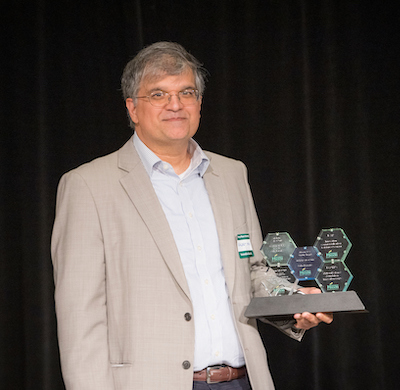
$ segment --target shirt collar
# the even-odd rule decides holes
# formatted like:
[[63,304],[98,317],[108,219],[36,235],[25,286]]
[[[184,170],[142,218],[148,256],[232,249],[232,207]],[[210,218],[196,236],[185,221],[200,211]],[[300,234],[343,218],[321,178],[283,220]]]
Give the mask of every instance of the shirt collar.
[[[162,162],[162,160],[144,144],[135,132],[133,136],[133,142],[136,149],[147,173],[151,177],[154,170],[156,166]],[[192,170],[197,169],[202,178],[207,169],[209,165],[209,160],[197,142],[190,138],[189,142],[188,149],[191,156],[191,163],[189,168],[192,172]]]

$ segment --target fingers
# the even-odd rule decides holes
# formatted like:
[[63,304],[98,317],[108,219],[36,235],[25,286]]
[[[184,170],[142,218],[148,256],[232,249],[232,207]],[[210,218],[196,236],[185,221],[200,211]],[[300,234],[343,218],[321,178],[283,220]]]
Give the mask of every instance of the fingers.
[[316,316],[308,312],[303,312],[305,313],[298,313],[294,315],[295,320],[297,321],[295,325],[296,328],[307,330],[318,325],[321,321]]
[[295,325],[296,328],[303,329],[307,330],[316,326],[321,322],[323,322],[329,324],[333,321],[333,314],[331,313],[316,313],[315,315],[308,312],[303,312],[305,313],[298,313],[294,315],[294,319],[297,321]]
[[333,313],[316,313],[316,317],[322,322],[329,324],[332,323],[333,319]]

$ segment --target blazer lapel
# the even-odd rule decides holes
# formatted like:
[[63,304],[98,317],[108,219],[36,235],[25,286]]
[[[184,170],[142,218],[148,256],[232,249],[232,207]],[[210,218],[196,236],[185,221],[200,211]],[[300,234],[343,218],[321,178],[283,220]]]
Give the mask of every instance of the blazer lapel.
[[190,293],[177,247],[167,220],[152,185],[149,177],[143,166],[134,146],[131,138],[118,152],[118,167],[128,173],[120,179],[121,184],[124,188],[150,232],[158,248],[177,283],[188,297],[190,300]]
[[214,214],[219,240],[225,278],[228,287],[229,295],[232,296],[235,277],[235,263],[231,260],[235,258],[235,246],[231,243],[234,238],[234,231],[232,213],[232,207],[224,181],[220,176],[217,171],[213,169],[210,155],[207,154],[210,159],[210,164],[204,176],[205,183]]

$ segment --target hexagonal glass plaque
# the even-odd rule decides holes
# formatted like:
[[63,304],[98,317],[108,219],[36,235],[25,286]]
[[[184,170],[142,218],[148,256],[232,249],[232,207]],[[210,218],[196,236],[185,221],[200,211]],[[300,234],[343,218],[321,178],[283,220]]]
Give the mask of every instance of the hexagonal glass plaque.
[[331,292],[346,291],[353,277],[350,271],[342,261],[333,261],[331,262],[325,262],[321,267],[316,278],[317,283],[323,292]]
[[296,279],[300,281],[314,280],[320,267],[323,262],[318,250],[312,246],[305,246],[296,248],[290,258],[288,265]]
[[333,228],[329,229],[322,229],[319,234],[314,244],[315,247],[320,251],[322,256],[325,261],[344,261],[352,245],[351,243],[341,228]]
[[263,242],[261,247],[261,251],[264,257],[268,264],[272,267],[279,267],[287,264],[291,255],[296,247],[294,242],[288,233],[284,232],[278,232],[276,233],[268,233]]

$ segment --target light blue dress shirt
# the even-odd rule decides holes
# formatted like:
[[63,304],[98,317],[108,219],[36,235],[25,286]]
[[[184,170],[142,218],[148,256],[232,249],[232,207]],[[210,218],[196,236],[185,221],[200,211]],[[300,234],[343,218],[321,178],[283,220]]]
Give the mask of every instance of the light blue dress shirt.
[[145,145],[135,133],[133,139],[134,144],[148,174],[170,226],[180,255],[189,288],[194,311],[195,341],[194,371],[198,371],[208,366],[223,364],[227,364],[234,367],[244,366],[244,356],[234,324],[222,263],[216,226],[212,209],[203,179],[204,174],[209,164],[209,160],[196,142],[192,139],[189,144],[189,151],[192,157],[190,166],[183,174],[177,175],[170,164],[161,160]]

